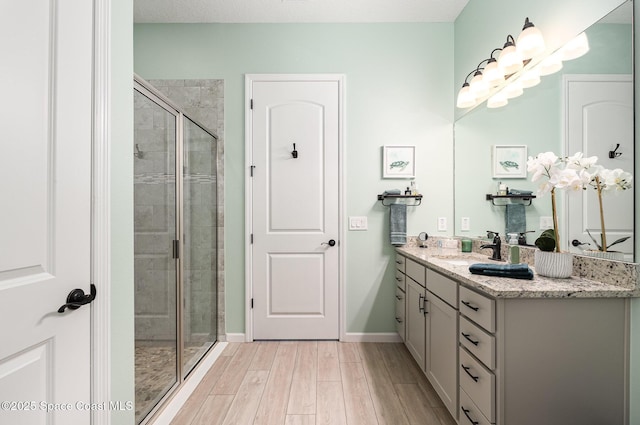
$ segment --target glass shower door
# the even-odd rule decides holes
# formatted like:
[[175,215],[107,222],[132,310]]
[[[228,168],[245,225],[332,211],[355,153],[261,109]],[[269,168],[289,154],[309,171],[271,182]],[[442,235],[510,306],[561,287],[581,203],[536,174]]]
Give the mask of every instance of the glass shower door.
[[134,94],[134,121],[135,125],[134,148],[134,265],[135,287],[135,347],[136,423],[140,422],[178,382],[177,293],[178,270],[173,248],[176,238],[176,130],[177,116],[174,111],[169,111],[136,90]]
[[217,340],[217,156],[217,147],[215,137],[187,117],[184,117],[183,169],[183,237],[184,255],[182,260],[183,268],[183,297],[184,301],[183,324],[183,376],[187,376],[198,361]]

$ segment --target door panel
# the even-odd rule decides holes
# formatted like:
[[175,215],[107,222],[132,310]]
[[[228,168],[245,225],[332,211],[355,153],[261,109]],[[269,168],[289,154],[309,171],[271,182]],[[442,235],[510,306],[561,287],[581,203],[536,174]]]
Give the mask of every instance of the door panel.
[[[65,2],[45,1],[3,2],[0,18],[0,39],[12,41],[4,44],[0,72],[6,84],[0,109],[4,141],[0,146],[0,199],[4,200],[0,209],[0,324],[0,400],[19,403],[36,402],[27,406],[15,404],[16,410],[0,409],[0,424],[27,424],[62,423],[72,425],[90,424],[90,411],[74,408],[77,402],[90,403],[90,306],[61,313],[56,312],[72,289],[81,288],[88,294],[90,285],[92,69],[93,12],[91,1],[71,0]],[[46,410],[47,403],[72,404],[70,409]]]
[[[251,147],[254,169],[252,184],[252,232],[254,239],[252,247],[253,334],[255,339],[338,339],[339,271],[339,242],[329,246],[328,240],[338,240],[339,232],[339,81],[252,81],[251,89],[254,107],[251,116],[252,143]],[[296,157],[292,154],[295,142]]]
[[[567,137],[568,153],[582,152],[587,156],[598,156],[598,164],[610,169],[620,168],[633,173],[634,145],[633,122],[633,84],[629,76],[626,82],[623,75],[614,78],[605,76],[589,81],[569,81],[567,89]],[[589,189],[580,194],[569,194],[567,206],[569,236],[565,239],[570,243],[574,239],[592,243],[582,249],[597,249],[587,234],[587,228],[598,242],[601,230],[598,200],[595,190]],[[633,209],[634,201],[633,190],[618,194],[608,193],[603,194],[603,203],[607,240],[609,244],[619,238],[633,235],[634,224]],[[624,252],[627,260],[633,261],[633,237],[625,242],[617,245],[611,249]],[[608,156],[608,152],[614,149],[619,142],[622,155],[611,160]]]

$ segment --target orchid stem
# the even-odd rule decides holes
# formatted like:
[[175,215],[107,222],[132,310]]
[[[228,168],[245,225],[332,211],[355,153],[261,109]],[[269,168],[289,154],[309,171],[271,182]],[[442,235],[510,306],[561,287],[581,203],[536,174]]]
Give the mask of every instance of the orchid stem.
[[607,250],[607,246],[605,226],[603,207],[602,196],[602,189],[599,176],[596,176],[595,179],[597,192],[598,196],[600,216],[601,228],[601,241],[602,245],[601,247],[601,251],[606,252]]
[[555,236],[556,244],[555,251],[557,252],[561,252],[560,243],[560,237],[558,231],[558,221],[557,217],[556,206],[555,187],[551,189],[552,212],[553,217],[554,235]]

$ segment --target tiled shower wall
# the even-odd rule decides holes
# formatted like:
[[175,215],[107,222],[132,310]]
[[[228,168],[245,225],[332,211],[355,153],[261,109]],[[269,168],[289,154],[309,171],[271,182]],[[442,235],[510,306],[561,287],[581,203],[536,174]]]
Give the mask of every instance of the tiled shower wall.
[[[210,299],[216,296],[204,285],[198,284],[208,279],[208,274],[216,273],[217,291],[217,332],[219,341],[225,341],[224,278],[224,87],[223,80],[148,80],[149,83],[168,98],[189,116],[218,136],[216,175],[207,177],[207,171],[213,169],[210,159],[214,152],[207,152],[208,147],[206,142],[199,143],[196,137],[191,144],[186,140],[185,150],[191,151],[186,160],[188,177],[185,181],[185,229],[192,234],[193,247],[185,246],[185,284],[186,310],[190,313],[185,319],[185,335],[188,340],[202,333],[206,333],[207,325],[211,319]],[[207,219],[207,215],[214,212],[209,206],[217,204],[217,229],[208,229],[212,221]],[[212,184],[216,185],[215,195],[217,200],[207,199],[214,192],[206,188]],[[217,246],[212,246],[205,236],[215,234]],[[196,284],[190,285],[189,277],[197,275]],[[217,248],[217,259],[210,256]],[[201,134],[194,130],[191,135]]]

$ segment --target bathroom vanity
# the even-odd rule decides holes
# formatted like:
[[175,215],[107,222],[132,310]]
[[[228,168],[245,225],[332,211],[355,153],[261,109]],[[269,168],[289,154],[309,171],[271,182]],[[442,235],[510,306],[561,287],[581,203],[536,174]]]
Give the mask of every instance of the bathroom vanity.
[[[568,279],[551,279],[536,275],[532,281],[470,274],[469,264],[489,262],[486,255],[473,253],[447,257],[434,255],[428,248],[396,247],[396,317],[398,333],[451,414],[461,425],[484,424],[508,425],[627,424],[629,407],[628,391],[629,361],[629,298],[640,295],[637,286],[637,266],[632,264],[601,262],[599,269],[606,264],[621,270],[608,270],[609,283],[574,276]],[[631,274],[632,279],[616,279],[616,272]]]

